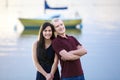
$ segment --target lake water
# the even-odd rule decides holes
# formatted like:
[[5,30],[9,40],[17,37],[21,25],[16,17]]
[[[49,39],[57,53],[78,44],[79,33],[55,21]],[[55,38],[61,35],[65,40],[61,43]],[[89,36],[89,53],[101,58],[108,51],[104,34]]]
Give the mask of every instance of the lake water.
[[[105,5],[99,6],[101,5],[95,6],[80,6],[84,9],[81,9],[80,11],[83,17],[83,28],[81,31],[75,30],[68,30],[67,33],[76,37],[85,47],[88,51],[88,52],[85,56],[81,57],[82,64],[85,75],[86,80],[120,80],[119,74],[120,74],[120,48],[120,10],[120,6],[116,4],[116,5],[105,6]],[[24,32],[21,34],[19,34],[13,30],[9,28],[8,24],[7,27],[5,25],[1,24],[0,25],[0,80],[35,80],[36,72],[35,68],[33,64],[31,55],[32,53],[32,44],[37,38],[37,34],[26,34],[26,32]],[[7,17],[5,16],[7,15],[3,16],[1,17]]]

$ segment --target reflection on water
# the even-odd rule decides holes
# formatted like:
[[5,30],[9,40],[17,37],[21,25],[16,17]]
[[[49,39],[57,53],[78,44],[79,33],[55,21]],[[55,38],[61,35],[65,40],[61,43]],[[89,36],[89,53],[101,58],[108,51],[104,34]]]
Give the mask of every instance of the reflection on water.
[[[23,35],[38,35],[39,31],[40,30],[25,30],[20,34]],[[66,32],[68,34],[77,34],[75,35],[80,34],[81,34],[81,30],[77,29],[67,29]]]

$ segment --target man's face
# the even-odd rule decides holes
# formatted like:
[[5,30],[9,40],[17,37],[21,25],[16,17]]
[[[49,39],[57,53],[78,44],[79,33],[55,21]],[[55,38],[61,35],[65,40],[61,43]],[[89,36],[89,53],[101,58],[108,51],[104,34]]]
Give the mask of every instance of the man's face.
[[54,22],[54,27],[56,31],[56,33],[62,35],[60,34],[64,34],[66,29],[65,28],[64,24],[62,20],[58,20],[57,22]]

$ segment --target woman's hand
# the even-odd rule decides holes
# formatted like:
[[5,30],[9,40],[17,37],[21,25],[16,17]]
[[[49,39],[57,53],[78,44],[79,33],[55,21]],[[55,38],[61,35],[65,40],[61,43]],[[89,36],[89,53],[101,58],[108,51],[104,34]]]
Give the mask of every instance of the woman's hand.
[[51,73],[49,73],[45,76],[46,78],[46,80],[53,80],[54,77],[53,76]]

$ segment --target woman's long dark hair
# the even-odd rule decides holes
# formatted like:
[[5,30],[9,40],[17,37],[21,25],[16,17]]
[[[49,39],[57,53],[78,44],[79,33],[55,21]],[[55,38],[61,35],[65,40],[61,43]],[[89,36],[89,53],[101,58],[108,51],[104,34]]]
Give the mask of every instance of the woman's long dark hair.
[[[47,28],[46,27],[50,26],[52,30],[52,35],[50,39],[53,40],[55,37],[54,33],[55,29],[54,31],[54,26],[50,23],[49,22],[45,22],[40,28],[38,39],[37,46],[37,57],[45,58],[46,58],[45,51],[45,39],[43,35],[43,30]],[[41,57],[41,56],[42,56],[43,57]],[[38,58],[38,59],[39,59],[40,58]]]

